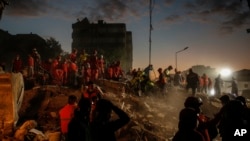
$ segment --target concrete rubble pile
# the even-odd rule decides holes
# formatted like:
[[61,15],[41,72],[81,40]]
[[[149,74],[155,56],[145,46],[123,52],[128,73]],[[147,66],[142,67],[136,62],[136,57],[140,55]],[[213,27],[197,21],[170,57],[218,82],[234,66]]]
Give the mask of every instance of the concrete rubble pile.
[[[111,100],[114,104],[118,106],[131,116],[131,121],[127,125],[122,128],[116,133],[118,141],[133,141],[137,140],[144,141],[167,141],[171,139],[177,130],[178,120],[178,115],[181,108],[183,108],[183,103],[186,97],[183,92],[174,92],[164,97],[148,97],[144,96],[140,97],[130,94],[123,93],[120,88],[116,90],[104,90],[104,98]],[[15,131],[16,137],[18,133],[27,122],[36,122],[36,126],[33,128],[33,132],[37,135],[42,135],[42,140],[49,140],[48,133],[53,134],[53,141],[59,140],[58,136],[60,136],[60,123],[58,113],[59,109],[63,107],[67,102],[68,96],[72,94],[77,96],[79,99],[81,96],[81,90],[72,89],[55,86],[42,87],[34,88],[31,90],[25,91],[25,93],[22,106],[19,112],[20,117],[18,127]],[[33,139],[38,141],[40,140],[37,136]],[[113,118],[117,118],[115,114],[113,114]],[[23,137],[19,137],[21,141]],[[23,132],[27,134],[27,131]],[[27,136],[23,134],[20,135]]]

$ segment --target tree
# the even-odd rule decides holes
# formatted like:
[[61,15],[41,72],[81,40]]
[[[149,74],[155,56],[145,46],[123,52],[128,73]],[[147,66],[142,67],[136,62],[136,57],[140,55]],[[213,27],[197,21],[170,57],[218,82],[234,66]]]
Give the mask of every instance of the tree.
[[48,38],[50,39],[46,39],[46,43],[48,48],[48,51],[45,52],[44,55],[48,56],[44,58],[54,58],[58,56],[58,55],[62,55],[60,54],[64,52],[63,51],[61,47],[61,44],[52,37]]

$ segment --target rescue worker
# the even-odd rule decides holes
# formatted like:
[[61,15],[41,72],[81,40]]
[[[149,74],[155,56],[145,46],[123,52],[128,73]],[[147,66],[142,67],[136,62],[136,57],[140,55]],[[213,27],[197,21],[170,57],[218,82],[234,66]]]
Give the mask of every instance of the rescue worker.
[[204,73],[201,78],[203,85],[201,89],[201,92],[207,94],[208,90],[209,80],[208,81],[208,76]]
[[63,73],[61,61],[61,57],[60,55],[56,57],[57,58],[53,60],[51,68],[51,72],[53,79],[54,83],[57,84],[62,84],[63,80]]
[[163,94],[164,94],[164,93],[166,89],[166,78],[164,74],[163,73],[162,68],[160,68],[158,69],[159,77],[159,78],[157,82],[156,82],[160,89]]
[[245,108],[241,101],[237,100],[230,100],[225,107],[221,115],[219,130],[220,132],[220,136],[222,137],[222,141],[248,141],[250,140],[249,135],[249,133],[245,134],[246,135],[241,135],[241,133],[237,135],[235,135],[237,129],[241,131],[241,129],[249,129],[249,117],[247,117],[245,111],[246,113]]
[[28,56],[28,65],[27,63],[28,67],[28,76],[29,78],[33,78],[34,74],[34,59],[30,53]]
[[67,85],[69,81],[69,76],[68,78],[69,74],[68,75],[69,71],[69,63],[67,59],[64,59],[64,61],[62,65],[63,75],[63,85]]
[[91,64],[87,63],[86,68],[85,67],[83,78],[84,78],[83,83],[84,84],[88,84],[89,81],[90,83],[91,79],[91,74],[92,76],[90,65]]
[[35,47],[32,51],[32,56],[34,59],[34,74],[37,75],[41,65],[41,57],[36,48]]
[[121,66],[120,65],[120,61],[117,61],[115,64],[113,71],[113,79],[117,81],[123,76],[123,72]]
[[221,75],[219,74],[215,79],[214,88],[215,92],[215,96],[218,97],[222,96],[221,95],[221,88],[223,84],[223,80],[221,79]]
[[22,71],[23,67],[23,63],[21,59],[19,54],[18,53],[13,61],[12,72],[17,73]]
[[113,68],[114,68],[113,64],[111,64],[108,66],[107,75],[107,79],[111,80],[112,78],[113,80]]
[[74,116],[74,112],[77,107],[77,97],[74,95],[70,95],[68,98],[68,102],[64,107],[59,110],[60,121],[61,131],[63,136],[66,140],[67,141],[68,125],[71,120]]
[[200,107],[203,103],[201,98],[192,96],[188,97],[187,97],[184,103],[185,108],[189,108],[194,110],[196,113],[197,118],[196,122],[198,122],[198,125],[196,129],[198,131],[203,135],[204,139],[204,141],[210,141],[211,139],[210,137],[208,127],[211,125],[207,124],[207,123],[209,119],[209,118],[202,113]]
[[170,72],[173,68],[172,65],[169,65],[166,69],[165,68],[163,72],[166,78],[167,78],[167,82],[170,83],[171,83],[171,79]]
[[181,71],[178,71],[176,68],[175,70],[175,74],[173,80],[175,88],[176,86],[177,88],[182,86],[182,81],[183,81],[181,73]]
[[198,76],[199,80],[198,87],[197,88],[197,92],[200,93],[202,92],[202,89],[204,84],[201,76]]
[[150,65],[148,66],[143,70],[144,74],[144,76],[148,79],[150,79],[150,71],[154,70],[153,69],[153,65],[152,64],[148,64]]
[[86,52],[85,49],[81,49],[83,50],[81,51],[79,57],[76,59],[78,59],[77,63],[78,61],[79,72],[78,70],[80,77],[81,75],[81,80],[80,78],[81,82],[79,83],[83,84],[84,82],[85,77],[84,76],[85,72],[84,72],[87,66],[87,64],[89,60],[88,61],[89,56]]
[[213,87],[213,83],[210,77],[208,77],[208,92],[210,93]]
[[190,108],[185,108],[180,111],[179,116],[178,130],[174,136],[172,140],[173,141],[205,141],[204,136],[198,131],[197,130],[197,113],[194,109]]
[[79,61],[78,61],[80,66],[84,66],[85,67],[88,60],[89,55],[86,53],[85,49],[83,49],[79,57]]
[[[127,113],[126,113],[117,106],[116,106],[109,101],[105,99],[100,99],[97,103],[93,121],[90,126],[91,126],[91,137],[92,141],[116,141],[116,139],[115,132],[122,127],[127,124],[130,120],[130,119]],[[112,110],[118,117],[118,118],[114,120],[111,120],[111,116]]]
[[232,93],[235,97],[239,96],[238,93],[238,85],[236,80],[233,76],[232,78],[231,87],[231,95]]
[[104,73],[105,67],[105,61],[103,57],[103,56],[102,54],[98,60],[98,64],[99,76],[100,77],[104,78],[104,77],[105,71]]
[[96,104],[96,103],[101,97],[100,91],[96,88],[98,87],[95,87],[93,82],[91,81],[90,80],[87,84],[87,86],[85,90],[83,90],[83,95],[81,96],[85,99],[88,99],[91,103],[91,105],[90,118],[89,118],[91,122],[93,119],[93,111],[95,110]]
[[78,67],[75,60],[75,62],[73,62],[71,61],[69,65],[69,83],[70,85],[75,87],[76,85],[77,87],[77,79]]
[[79,100],[78,107],[74,112],[74,116],[68,125],[68,141],[91,141],[90,126],[89,116],[91,108],[91,104],[89,100],[87,99],[82,98]]
[[98,70],[98,54],[97,50],[94,50],[94,52],[90,57],[90,63],[89,61],[90,65],[92,74],[91,78],[92,77],[91,79],[94,81],[96,81],[98,78],[99,73],[98,75],[99,71]]
[[78,52],[76,48],[73,48],[71,53],[69,57],[71,62],[73,62],[77,61],[77,54]]
[[190,67],[189,72],[186,79],[187,83],[186,90],[188,91],[191,87],[192,91],[192,96],[195,96],[196,94],[197,89],[199,84],[199,77],[197,73],[194,73],[192,69]]

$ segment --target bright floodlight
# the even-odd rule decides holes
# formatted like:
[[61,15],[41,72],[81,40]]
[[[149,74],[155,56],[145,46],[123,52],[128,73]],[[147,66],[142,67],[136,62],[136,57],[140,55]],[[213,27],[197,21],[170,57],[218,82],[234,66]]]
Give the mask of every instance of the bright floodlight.
[[211,89],[209,94],[211,95],[209,96],[214,96],[215,94],[215,90],[213,89]]
[[222,76],[227,77],[231,75],[231,70],[227,68],[225,68],[221,70],[220,73]]

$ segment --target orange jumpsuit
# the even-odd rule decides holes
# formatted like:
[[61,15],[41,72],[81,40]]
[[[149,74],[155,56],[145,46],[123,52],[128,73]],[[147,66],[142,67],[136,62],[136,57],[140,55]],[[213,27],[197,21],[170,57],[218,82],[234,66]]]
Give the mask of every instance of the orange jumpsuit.
[[61,131],[64,135],[65,134],[68,132],[68,125],[70,121],[73,117],[74,115],[74,111],[77,107],[76,105],[72,105],[68,104],[64,106],[59,112],[60,120],[61,127]]
[[16,72],[21,72],[22,70],[22,61],[19,57],[19,59],[15,59],[13,62],[13,70],[11,71],[18,73]]
[[98,99],[97,95],[98,91],[99,90],[93,89],[92,92],[89,92],[88,89],[83,93],[83,97],[90,100],[91,101],[91,105],[90,118],[90,123],[93,119],[93,111],[95,110],[97,101]]

